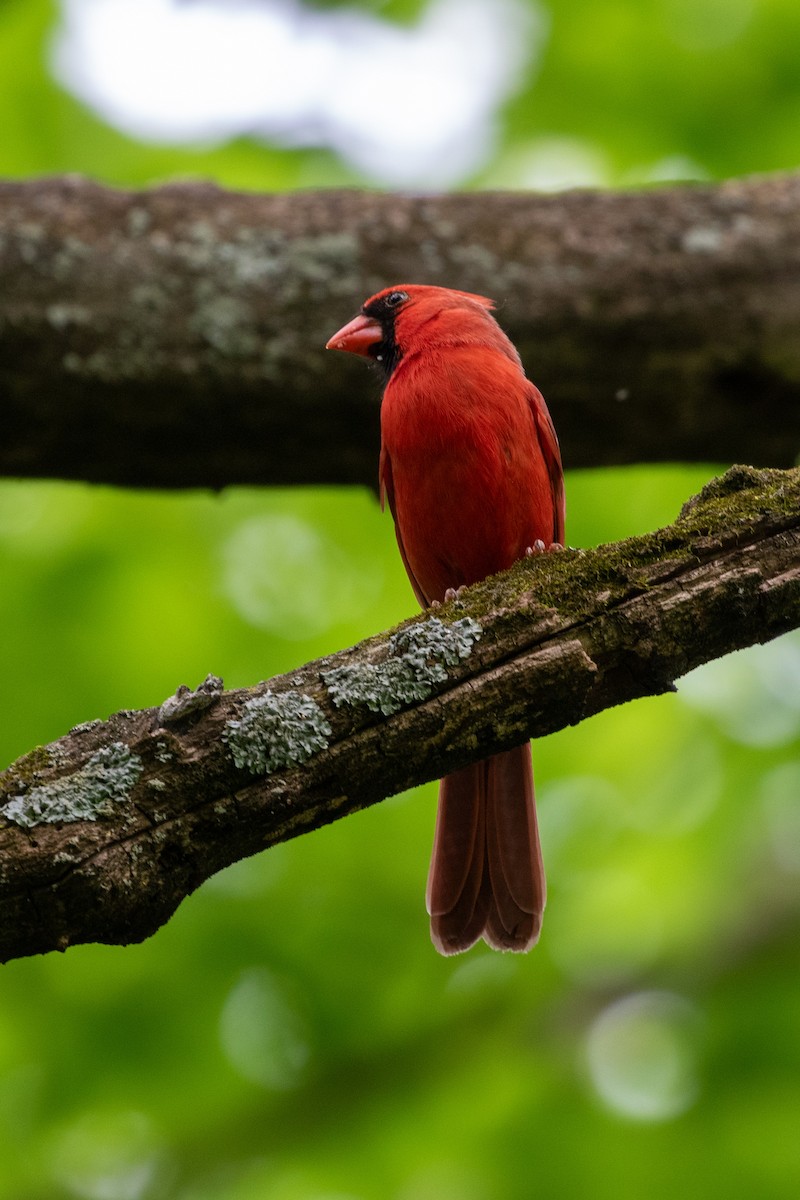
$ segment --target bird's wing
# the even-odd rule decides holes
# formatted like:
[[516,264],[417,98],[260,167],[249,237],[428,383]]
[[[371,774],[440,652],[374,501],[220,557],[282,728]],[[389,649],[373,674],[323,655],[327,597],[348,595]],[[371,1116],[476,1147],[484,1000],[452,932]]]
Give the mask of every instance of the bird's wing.
[[425,596],[417,581],[409,564],[395,510],[391,459],[386,448],[382,445],[380,454],[379,469],[379,491],[381,507],[383,510],[387,501],[393,518],[397,541],[402,560],[415,595],[421,607],[426,609],[430,604],[430,598]]
[[562,462],[559,445],[555,429],[544,399],[536,386],[528,381],[528,400],[534,420],[540,446],[547,468],[550,481],[554,516],[553,543],[564,544],[565,530],[565,497]]

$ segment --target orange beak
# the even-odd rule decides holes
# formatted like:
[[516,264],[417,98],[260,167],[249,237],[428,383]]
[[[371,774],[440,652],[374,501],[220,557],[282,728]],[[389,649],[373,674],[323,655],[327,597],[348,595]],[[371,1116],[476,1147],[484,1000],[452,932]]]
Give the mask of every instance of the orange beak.
[[362,314],[360,314],[333,335],[326,344],[326,349],[334,349],[369,357],[369,351],[383,340],[383,331],[379,322]]

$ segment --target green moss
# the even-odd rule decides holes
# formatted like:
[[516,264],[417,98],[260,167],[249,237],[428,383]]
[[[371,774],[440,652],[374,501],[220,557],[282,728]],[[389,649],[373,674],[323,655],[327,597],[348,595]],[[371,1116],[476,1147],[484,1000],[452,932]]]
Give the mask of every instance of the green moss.
[[677,524],[704,522],[709,518],[714,518],[716,523],[730,524],[743,520],[749,520],[769,512],[796,512],[800,501],[800,471],[782,471],[761,469],[735,464],[727,471],[704,486],[700,493],[686,502],[681,510]]
[[468,656],[481,634],[481,624],[467,616],[447,625],[435,616],[406,626],[391,636],[389,643],[389,656],[383,662],[350,664],[321,673],[332,700],[337,707],[348,705],[363,705],[372,711],[389,715],[408,705],[426,699],[432,692],[435,685],[447,679],[447,666],[452,666]]
[[53,763],[48,746],[37,746],[17,760],[4,772],[2,777],[4,793],[13,798],[19,790],[28,789],[41,772],[51,767]]
[[478,617],[488,609],[497,611],[523,603],[528,621],[532,612],[554,610],[563,618],[578,620],[596,610],[598,597],[607,608],[635,593],[646,590],[672,568],[690,560],[699,561],[704,553],[716,553],[721,544],[735,545],[768,516],[796,517],[800,510],[800,468],[793,471],[763,470],[736,465],[704,487],[700,494],[687,502],[673,525],[610,545],[602,545],[592,550],[562,550],[520,560],[502,577],[502,583],[495,577],[462,592],[452,607]]
[[111,814],[113,804],[127,800],[131,790],[141,775],[142,767],[141,759],[123,743],[117,742],[96,752],[83,766],[68,776],[48,784],[34,786],[17,794],[0,809],[1,816],[23,827],[31,828],[40,824],[85,821],[94,821]]

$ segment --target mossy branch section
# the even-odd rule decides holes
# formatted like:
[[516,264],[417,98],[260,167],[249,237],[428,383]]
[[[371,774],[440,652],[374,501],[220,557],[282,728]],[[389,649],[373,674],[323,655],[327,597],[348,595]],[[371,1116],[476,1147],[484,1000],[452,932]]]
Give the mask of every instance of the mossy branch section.
[[[213,675],[193,693],[182,687],[159,709],[121,713],[77,728],[54,744],[33,751],[0,774],[0,961],[89,941],[126,943],[143,939],[164,923],[186,896],[221,867],[530,737],[544,735],[624,701],[673,689],[675,679],[703,662],[800,626],[800,468],[787,472],[736,467],[687,503],[675,524],[649,535],[589,551],[567,550],[527,559],[436,610],[357,646],[250,689],[226,692]],[[396,706],[386,690],[393,679],[402,681],[403,704]]]
[[353,191],[320,191],[278,195],[237,194],[199,183],[174,184],[140,192],[114,191],[75,177],[0,184],[0,474],[65,478],[168,489],[249,484],[375,483],[377,457],[379,380],[363,363],[323,351],[325,341],[371,292],[391,281],[430,282],[489,294],[498,301],[499,317],[550,403],[568,467],[674,460],[792,466],[800,446],[800,174],[628,193],[573,192],[555,196],[497,193],[413,197]]

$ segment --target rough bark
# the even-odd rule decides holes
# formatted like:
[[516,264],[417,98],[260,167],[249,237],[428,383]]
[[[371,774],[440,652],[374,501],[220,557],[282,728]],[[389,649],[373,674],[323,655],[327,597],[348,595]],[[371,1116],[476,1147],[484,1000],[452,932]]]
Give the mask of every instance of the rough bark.
[[375,482],[379,381],[362,364],[322,350],[326,339],[371,291],[391,281],[434,282],[489,294],[499,302],[500,317],[552,408],[568,467],[671,460],[793,464],[800,441],[800,174],[632,193],[502,194],[403,196],[347,191],[268,196],[225,192],[207,184],[185,183],[136,193],[115,191],[74,177],[0,184],[0,473],[171,488],[258,484]]
[[675,524],[651,535],[586,552],[569,550],[528,559],[440,608],[353,648],[247,690],[223,692],[221,682],[210,677],[196,693],[183,688],[158,709],[122,713],[75,729],[59,741],[30,753],[0,775],[0,961],[87,941],[124,943],[141,940],[166,921],[184,897],[223,866],[523,740],[551,732],[626,700],[671,690],[675,679],[703,662],[800,626],[800,469],[788,472],[734,468],[686,505]]

